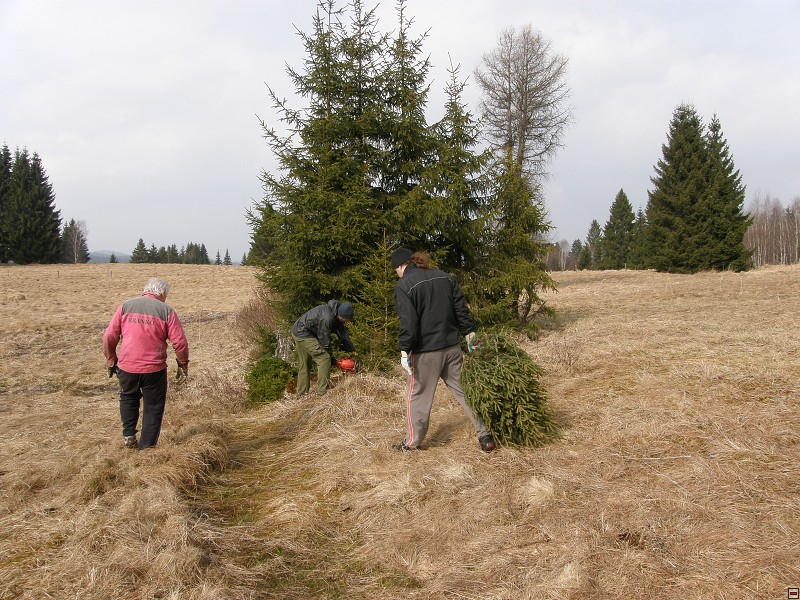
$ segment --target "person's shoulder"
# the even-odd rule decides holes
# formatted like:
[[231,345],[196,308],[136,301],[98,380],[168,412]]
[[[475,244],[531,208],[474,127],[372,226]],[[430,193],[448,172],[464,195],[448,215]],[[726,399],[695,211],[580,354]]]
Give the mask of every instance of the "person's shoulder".
[[336,313],[335,308],[328,303],[318,305],[315,310],[316,312],[317,318],[326,320],[327,321],[334,320]]
[[444,280],[455,281],[455,278],[450,274],[444,271],[437,269],[430,268],[425,270],[425,278],[429,280]]
[[143,297],[144,296],[133,296],[128,298],[121,303],[120,307],[124,308],[125,307],[129,307],[136,304],[140,303]]

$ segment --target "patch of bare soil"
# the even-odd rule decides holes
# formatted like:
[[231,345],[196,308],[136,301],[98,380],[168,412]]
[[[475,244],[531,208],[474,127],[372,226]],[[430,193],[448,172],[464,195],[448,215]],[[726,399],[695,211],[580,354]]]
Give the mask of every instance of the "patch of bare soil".
[[[800,373],[796,308],[800,299],[800,267],[766,268],[747,273],[709,273],[687,276],[628,271],[554,273],[561,289],[547,299],[557,313],[536,342],[522,342],[545,371],[543,383],[565,433],[558,441],[540,448],[481,452],[466,417],[444,389],[438,390],[426,450],[403,454],[390,449],[403,435],[402,375],[337,374],[336,387],[323,399],[284,400],[258,410],[241,409],[246,348],[235,317],[252,296],[256,281],[248,268],[174,266],[86,265],[0,268],[0,281],[7,291],[0,312],[0,598],[483,598],[786,598],[788,588],[800,585],[797,380]],[[121,449],[115,384],[106,378],[101,349],[102,330],[119,302],[137,292],[152,273],[164,276],[174,285],[169,300],[184,320],[192,349],[192,379],[186,387],[171,386],[161,443],[155,450],[135,454]]]

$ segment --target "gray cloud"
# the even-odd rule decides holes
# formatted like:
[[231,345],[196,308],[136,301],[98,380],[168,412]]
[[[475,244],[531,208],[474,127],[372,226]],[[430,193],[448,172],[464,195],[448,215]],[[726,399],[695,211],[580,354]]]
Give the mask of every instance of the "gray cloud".
[[[244,210],[262,195],[258,173],[275,165],[262,138],[256,115],[274,121],[264,83],[290,98],[293,92],[284,72],[286,62],[299,68],[305,55],[294,26],[308,32],[316,3],[245,0],[112,3],[100,0],[5,0],[0,6],[0,52],[6,58],[0,77],[0,141],[39,153],[56,192],[56,203],[64,217],[87,221],[90,249],[129,252],[141,236],[149,244],[204,242],[211,254],[228,249],[237,261],[250,245]],[[800,51],[794,41],[800,15],[797,1],[712,1],[513,2],[407,0],[406,13],[414,16],[416,32],[430,31],[425,48],[432,60],[431,119],[439,117],[449,60],[461,65],[461,76],[469,77],[483,54],[492,50],[500,29],[530,23],[571,60],[569,77],[576,119],[556,160],[546,190],[548,207],[558,238],[584,238],[592,218],[604,223],[617,190],[624,188],[634,206],[645,205],[654,163],[659,159],[673,109],[682,102],[692,102],[707,121],[717,113],[750,197],[768,192],[786,202],[800,195],[800,176],[791,152],[800,134],[796,105]],[[395,4],[386,2],[378,10],[383,29],[394,29]],[[467,101],[477,111],[477,91],[468,87]]]

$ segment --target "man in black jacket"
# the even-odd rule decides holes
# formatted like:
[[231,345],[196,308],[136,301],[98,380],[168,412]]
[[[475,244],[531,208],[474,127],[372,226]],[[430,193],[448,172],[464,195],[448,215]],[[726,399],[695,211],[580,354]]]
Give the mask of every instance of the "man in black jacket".
[[296,394],[300,396],[308,392],[310,385],[309,380],[312,361],[317,365],[317,395],[324,395],[328,390],[330,369],[335,360],[331,346],[331,334],[335,332],[346,352],[355,352],[345,324],[354,318],[354,309],[350,302],[341,303],[335,300],[331,300],[326,304],[319,305],[303,314],[293,325],[291,333],[294,340],[298,357],[298,374]]
[[400,248],[392,254],[391,263],[399,278],[394,291],[396,308],[400,318],[400,335],[401,365],[409,374],[406,404],[407,432],[404,442],[394,447],[399,450],[412,450],[419,447],[427,432],[434,395],[439,379],[443,380],[474,426],[482,449],[487,452],[495,449],[495,442],[485,423],[475,414],[466,402],[460,380],[462,361],[460,338],[463,334],[471,344],[475,336],[475,328],[461,289],[451,275],[431,268],[429,256],[423,253],[415,253],[405,248]]

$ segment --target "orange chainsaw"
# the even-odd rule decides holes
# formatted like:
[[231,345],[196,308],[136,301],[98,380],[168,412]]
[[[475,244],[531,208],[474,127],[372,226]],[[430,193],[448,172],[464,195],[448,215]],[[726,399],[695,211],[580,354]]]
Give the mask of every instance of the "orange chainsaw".
[[356,373],[360,372],[361,368],[361,362],[357,357],[356,359],[350,358],[341,358],[336,360],[336,365],[343,371]]

